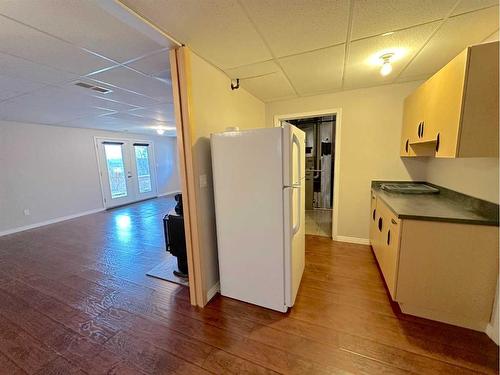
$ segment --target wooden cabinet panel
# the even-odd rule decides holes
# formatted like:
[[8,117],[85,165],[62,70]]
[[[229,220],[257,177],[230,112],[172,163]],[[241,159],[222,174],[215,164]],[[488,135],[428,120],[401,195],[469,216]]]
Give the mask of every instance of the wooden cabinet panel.
[[[397,217],[387,206],[382,200],[373,197],[372,192],[372,204],[370,232],[370,240],[378,263],[383,275],[386,284],[393,300],[396,300],[397,267],[399,255],[400,232],[401,222]],[[375,200],[375,207],[372,205]]]
[[418,141],[420,136],[420,130],[425,117],[424,113],[426,105],[428,86],[425,82],[414,92],[406,98],[404,104],[403,123],[400,153],[401,156],[416,156],[411,146],[411,143]]
[[498,256],[499,236],[498,227],[439,222],[404,220],[401,243],[398,277],[397,298],[403,312],[478,330],[484,330],[490,319],[495,292],[498,273]]
[[450,158],[459,157],[498,157],[499,113],[499,86],[498,82],[499,60],[499,41],[469,47],[451,61],[422,85],[405,100],[401,138],[400,157],[430,156]]
[[456,157],[458,150],[458,142],[464,89],[466,68],[467,64],[468,50],[465,50],[437,73],[428,81],[430,85],[428,106],[426,113],[426,121],[424,133],[427,140],[437,140],[439,135],[439,147],[436,153],[437,157]]
[[471,49],[470,53],[462,119],[462,125],[460,130],[459,157],[479,157],[498,156],[499,150],[499,42],[480,45]]
[[370,241],[385,283],[393,301],[399,302],[402,312],[477,330],[484,330],[490,319],[498,274],[499,227],[491,226],[399,219],[378,195],[372,192],[372,202],[370,215]]
[[382,271],[384,278],[386,284],[393,300],[396,300],[396,292],[397,270],[399,254],[400,232],[401,223],[397,217],[389,208],[389,207],[379,200],[377,206],[378,209],[383,222],[382,228],[380,232],[380,255],[379,265]]
[[376,208],[377,202],[377,198],[373,191],[371,193],[371,199],[370,220],[370,226],[369,228],[370,242],[373,247],[375,244],[375,240],[377,232],[376,233],[377,225],[377,212]]

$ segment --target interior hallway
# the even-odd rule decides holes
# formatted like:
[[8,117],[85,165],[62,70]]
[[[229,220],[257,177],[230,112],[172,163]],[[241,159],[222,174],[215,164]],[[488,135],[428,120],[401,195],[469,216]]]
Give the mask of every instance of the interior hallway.
[[190,306],[187,288],[149,277],[144,274],[165,256],[161,217],[175,204],[171,198],[161,198],[0,238],[0,369],[7,374],[87,373],[92,374],[151,374],[156,373],[201,374],[243,373],[252,374],[321,374],[344,373],[394,374],[411,372],[421,374],[498,372],[498,348],[485,334],[400,314],[391,305],[369,246],[344,244],[320,237],[306,236],[306,269],[295,307],[286,315],[219,296],[215,297],[204,310]]
[[332,210],[326,209],[315,209],[311,210],[305,210],[305,233],[311,235],[323,236],[331,238],[332,234]]

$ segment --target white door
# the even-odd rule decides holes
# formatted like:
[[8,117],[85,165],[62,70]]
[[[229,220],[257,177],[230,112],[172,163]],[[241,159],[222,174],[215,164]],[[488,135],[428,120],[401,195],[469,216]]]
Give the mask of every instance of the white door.
[[141,200],[151,198],[157,196],[156,178],[154,164],[154,158],[152,146],[149,142],[134,142],[132,143],[133,177],[135,188],[136,200]]
[[109,208],[127,204],[137,201],[157,196],[155,170],[153,162],[154,158],[151,144],[147,142],[137,142],[130,140],[124,140],[97,138],[96,141],[97,152],[99,163],[99,169],[105,207]]
[[284,124],[283,128],[284,160],[284,180],[285,184],[284,191],[284,200],[285,212],[284,216],[285,236],[285,304],[288,306],[293,306],[300,284],[305,265],[305,171],[305,133],[299,129],[289,124]]

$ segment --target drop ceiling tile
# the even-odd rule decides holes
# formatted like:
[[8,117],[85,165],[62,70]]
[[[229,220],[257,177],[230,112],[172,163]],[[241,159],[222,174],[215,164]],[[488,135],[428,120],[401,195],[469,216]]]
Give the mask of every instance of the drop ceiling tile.
[[134,127],[138,127],[146,129],[150,129],[158,127],[168,128],[175,129],[175,123],[170,122],[166,121],[160,121],[138,116],[135,116],[128,113],[117,113],[104,116],[101,116],[99,121],[121,124],[122,126],[126,126],[127,128]]
[[226,70],[225,73],[232,79],[240,78],[240,82],[241,86],[258,98],[264,101],[268,101],[295,96],[295,92],[279,66],[273,61],[266,61],[264,62]]
[[43,1],[30,1],[29,5],[24,1],[0,1],[0,13],[81,47],[85,48],[117,61],[122,62],[147,54],[165,47],[152,40],[140,32],[120,21],[99,6],[99,0],[45,0]]
[[14,121],[35,123],[52,124],[70,120],[85,116],[105,114],[112,113],[112,111],[95,107],[91,97],[75,94],[61,88],[55,87],[46,87],[31,93],[23,95],[1,102],[0,103],[0,119]]
[[167,100],[172,97],[172,88],[170,83],[165,81],[150,77],[125,67],[121,66],[88,76],[90,79],[108,84],[116,87],[121,88],[159,100]]
[[458,6],[454,10],[451,15],[457,15],[468,12],[482,9],[487,7],[494,6],[499,4],[498,0],[461,0],[461,1]]
[[272,60],[249,65],[246,65],[238,67],[225,70],[225,72],[230,78],[234,79],[238,78],[242,79],[260,76],[265,75],[272,73],[278,72],[282,69],[273,61]]
[[498,27],[498,6],[481,10],[449,18],[402,74],[401,78],[416,76],[429,75],[433,74],[446,64],[468,46],[480,42],[493,33]]
[[295,89],[302,95],[337,89],[341,87],[345,45],[341,45],[316,51],[293,56],[279,59],[280,63]]
[[27,60],[1,53],[0,54],[0,72],[6,76],[15,77],[39,83],[48,84],[57,84],[74,80],[79,76],[69,73],[31,62]]
[[0,15],[0,52],[12,55],[68,72],[80,75],[84,75],[94,71],[114,65],[110,61],[84,51],[71,45],[33,29],[4,17]]
[[499,30],[496,31],[490,35],[485,39],[481,42],[483,43],[487,43],[490,42],[499,41],[500,37],[499,32]]
[[281,70],[258,77],[245,79],[240,82],[240,86],[258,98],[265,102],[273,100],[284,99],[296,96],[295,92]]
[[346,41],[348,23],[349,1],[329,0],[253,0],[241,3],[277,57],[289,55],[342,43]]
[[159,77],[163,79],[166,75],[170,80],[170,70],[169,51],[165,50],[142,58],[128,63],[126,65],[143,73],[150,76]]
[[[386,36],[378,36],[351,42],[344,80],[344,88],[348,89],[375,86],[393,82],[401,71],[424,44],[439,24],[439,20],[438,22],[427,24],[396,32]],[[392,62],[393,72],[385,77],[380,75],[381,62],[379,58],[384,53],[395,53],[395,57]]]
[[125,5],[147,19],[159,28],[180,42],[189,46],[192,50],[222,69],[263,61],[271,59],[269,51],[241,7],[236,0],[186,0],[182,1],[174,0],[121,0]]
[[25,80],[18,78],[16,78],[0,75],[0,101],[6,100],[41,88],[45,86],[44,84],[37,83],[30,81]]
[[[119,88],[107,85],[102,83],[97,83],[101,86],[113,90],[109,93],[105,94],[95,94],[96,97],[101,97],[105,99],[113,100],[118,102],[140,107],[153,106],[161,102],[147,96],[142,95],[133,93],[129,91],[123,90]],[[90,80],[85,80],[85,82],[89,81],[95,84],[97,82]]]
[[173,105],[172,103],[163,103],[152,107],[129,110],[128,113],[132,115],[139,116],[154,120],[175,123],[175,117]]
[[457,0],[419,0],[417,4],[414,0],[365,0],[354,2],[352,21],[352,40],[373,36],[438,20],[443,18],[449,13]]

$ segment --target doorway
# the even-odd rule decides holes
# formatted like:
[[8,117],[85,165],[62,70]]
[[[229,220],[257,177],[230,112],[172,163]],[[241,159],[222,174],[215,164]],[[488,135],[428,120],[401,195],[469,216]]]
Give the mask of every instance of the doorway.
[[340,138],[340,110],[325,111],[274,116],[275,126],[280,126],[283,120],[290,123],[304,131],[306,135],[305,148],[306,161],[305,210],[305,234],[329,237],[335,239],[337,232],[338,202],[338,174]]
[[335,147],[335,137],[336,115],[326,116],[288,120],[288,122],[294,125],[306,133],[306,167],[305,206],[306,234],[332,237],[332,220],[333,186]]
[[152,143],[146,141],[122,139],[95,138],[99,169],[104,205],[106,209],[112,208],[155,197],[157,196],[156,170],[154,160],[154,152]]

